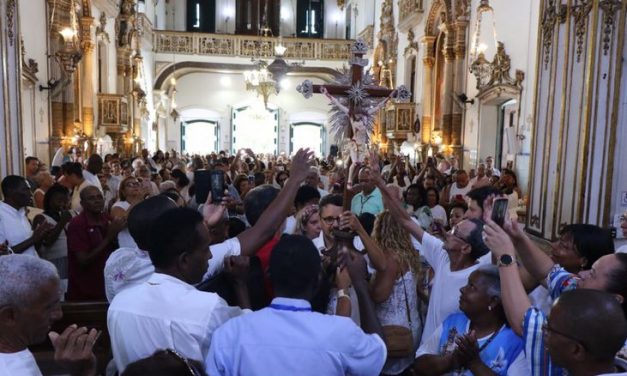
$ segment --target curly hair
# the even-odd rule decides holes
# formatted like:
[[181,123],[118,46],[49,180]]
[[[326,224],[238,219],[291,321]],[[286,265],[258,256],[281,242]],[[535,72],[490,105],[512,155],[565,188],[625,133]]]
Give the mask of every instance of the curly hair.
[[397,257],[401,265],[408,264],[413,272],[416,274],[420,273],[421,269],[420,255],[414,248],[409,234],[397,220],[386,210],[378,215],[375,221],[373,232],[373,238],[381,247],[384,253]]

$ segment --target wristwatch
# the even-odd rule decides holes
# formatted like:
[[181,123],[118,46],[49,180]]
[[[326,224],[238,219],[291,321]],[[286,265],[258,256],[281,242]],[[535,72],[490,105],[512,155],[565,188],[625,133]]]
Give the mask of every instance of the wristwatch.
[[512,256],[508,254],[504,254],[499,257],[499,258],[497,262],[497,266],[500,267],[507,267],[515,264],[516,262],[513,256]]
[[347,289],[338,289],[337,294],[337,298],[339,299],[343,297],[349,298],[350,300],[349,290]]

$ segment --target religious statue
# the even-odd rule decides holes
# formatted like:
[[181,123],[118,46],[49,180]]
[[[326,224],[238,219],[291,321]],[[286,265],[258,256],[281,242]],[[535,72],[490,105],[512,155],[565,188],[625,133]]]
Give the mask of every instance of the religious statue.
[[340,72],[335,84],[314,85],[310,80],[306,80],[296,89],[307,98],[311,97],[314,93],[320,93],[326,96],[331,102],[331,106],[329,122],[331,131],[335,136],[338,145],[344,145],[345,156],[350,157],[350,166],[346,180],[350,182],[354,176],[356,166],[363,163],[367,154],[369,138],[374,129],[375,115],[385,104],[389,99],[393,98],[398,101],[408,101],[412,95],[405,86],[401,86],[394,90],[376,85],[374,77],[363,69],[368,61],[362,57],[369,50],[364,40],[358,39],[354,44],[351,50],[352,54],[350,61],[351,66],[350,71]]
[[122,0],[120,7],[120,12],[116,20],[116,32],[118,40],[118,47],[129,47],[131,43],[132,37],[132,29],[134,24],[135,16],[134,4],[134,0]]
[[346,147],[351,163],[349,171],[349,177],[348,181],[352,183],[354,176],[355,166],[363,164],[368,151],[367,146],[369,139],[370,128],[368,124],[371,118],[385,105],[388,100],[396,95],[398,91],[394,90],[387,97],[380,101],[373,107],[368,108],[360,107],[351,115],[348,107],[344,105],[336,98],[330,95],[326,87],[321,86],[319,92],[326,96],[343,114],[347,115],[352,129],[352,138],[347,140]]

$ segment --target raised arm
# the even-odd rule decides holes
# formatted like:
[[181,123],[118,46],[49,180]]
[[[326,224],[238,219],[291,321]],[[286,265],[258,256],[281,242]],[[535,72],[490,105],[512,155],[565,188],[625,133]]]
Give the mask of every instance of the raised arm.
[[336,98],[329,94],[327,89],[323,86],[320,87],[320,92],[323,94],[335,105],[344,113],[348,115],[350,111],[349,110],[346,106],[342,105],[340,101]]
[[285,219],[290,213],[296,193],[300,185],[305,179],[312,161],[313,152],[308,149],[300,149],[293,158],[292,165],[291,174],[284,187],[275,199],[270,205],[262,214],[254,226],[243,232],[237,237],[240,243],[241,254],[247,256],[252,256],[269,239],[275,234]]
[[367,111],[368,115],[372,115],[376,113],[385,105],[388,100],[396,95],[397,91],[398,90],[393,90],[388,97],[380,101],[376,106],[372,108]]
[[[525,290],[518,267],[515,261],[508,266],[503,265],[499,266],[499,270],[501,287],[501,298],[508,321],[511,327],[518,335],[522,335],[523,329],[523,321],[526,313],[531,306],[531,303]],[[515,260],[516,254],[513,244],[509,236],[503,229],[490,219],[488,218],[484,227],[485,241],[486,245],[490,248],[494,256],[498,259],[503,255],[508,255]]]

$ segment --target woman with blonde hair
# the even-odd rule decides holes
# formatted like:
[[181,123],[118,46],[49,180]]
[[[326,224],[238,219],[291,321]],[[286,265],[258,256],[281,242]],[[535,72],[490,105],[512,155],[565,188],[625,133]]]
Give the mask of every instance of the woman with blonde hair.
[[371,284],[370,293],[375,305],[377,316],[382,326],[400,326],[408,328],[411,332],[413,340],[413,347],[406,357],[389,357],[381,374],[392,375],[400,374],[413,364],[415,351],[418,347],[422,331],[422,324],[419,314],[419,300],[417,292],[417,284],[420,279],[419,274],[421,270],[420,256],[415,250],[411,242],[410,235],[398,221],[386,210],[378,215],[375,222],[373,232],[373,238],[383,251],[386,258],[386,266],[384,270],[377,270]]
[[294,230],[294,234],[303,235],[312,240],[318,238],[320,234],[321,230],[320,218],[319,213],[319,209],[318,205],[309,205],[300,210],[296,215],[296,225]]
[[[132,207],[144,200],[145,194],[138,179],[132,176],[123,179],[119,186],[118,201],[111,207],[111,216],[113,219],[120,218],[126,218]],[[118,233],[118,243],[120,248],[125,247],[133,248],[137,246],[126,227]]]

